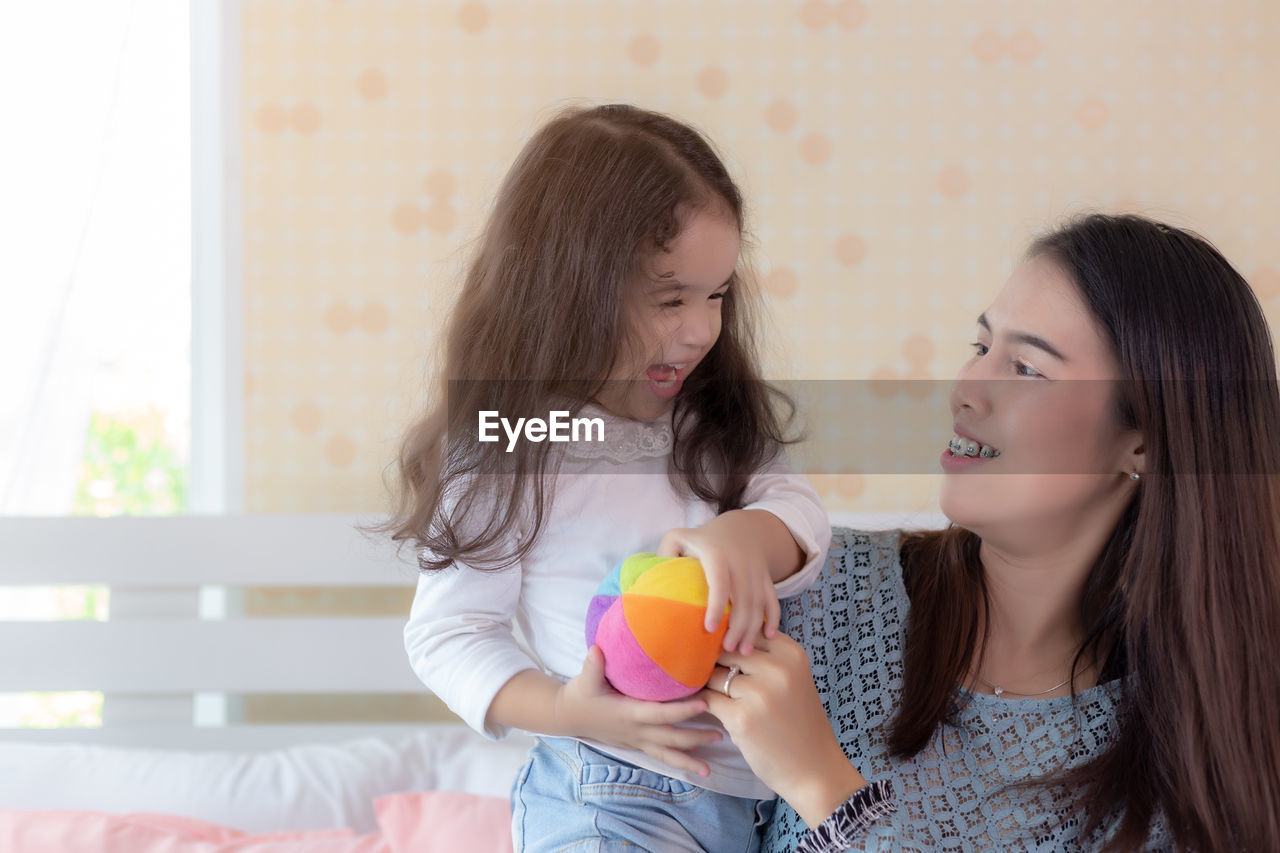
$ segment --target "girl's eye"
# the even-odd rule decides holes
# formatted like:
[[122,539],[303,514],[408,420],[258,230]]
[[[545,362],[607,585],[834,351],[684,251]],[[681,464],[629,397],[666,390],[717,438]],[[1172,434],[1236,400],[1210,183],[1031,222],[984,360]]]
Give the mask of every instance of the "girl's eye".
[[975,355],[979,357],[984,356],[990,349],[984,344],[980,342],[975,342],[971,344],[975,352]]
[[726,291],[722,291],[711,294],[709,298],[713,300],[723,300],[726,295]]
[[667,308],[672,308],[672,309],[681,307],[684,303],[682,299],[675,299],[662,303],[660,307]]

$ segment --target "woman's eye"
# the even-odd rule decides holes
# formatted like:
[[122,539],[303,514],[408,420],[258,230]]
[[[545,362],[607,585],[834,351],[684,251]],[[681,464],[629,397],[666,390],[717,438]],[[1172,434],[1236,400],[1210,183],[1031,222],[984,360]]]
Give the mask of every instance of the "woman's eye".
[[1022,361],[1015,361],[1014,364],[1015,371],[1019,376],[1036,377],[1042,375],[1028,364]]
[[708,299],[715,300],[722,300],[726,297],[726,292],[722,291],[720,292],[712,293]]
[[682,299],[677,299],[662,303],[660,307],[666,308],[670,308],[672,309],[681,307],[684,304]]
[[976,356],[984,356],[989,351],[988,347],[980,342],[975,342],[970,345],[973,347]]

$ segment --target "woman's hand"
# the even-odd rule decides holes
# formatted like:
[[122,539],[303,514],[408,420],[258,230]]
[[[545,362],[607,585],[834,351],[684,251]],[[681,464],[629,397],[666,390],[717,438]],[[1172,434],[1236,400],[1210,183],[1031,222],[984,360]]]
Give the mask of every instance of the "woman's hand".
[[805,648],[783,633],[761,641],[754,654],[723,653],[707,687],[697,695],[706,701],[710,712],[721,721],[755,773],[794,808],[809,826],[816,826],[867,782],[845,755],[835,737],[813,681]]
[[700,698],[666,702],[645,701],[627,697],[613,689],[605,680],[603,653],[594,645],[589,651],[581,673],[559,688],[553,704],[557,731],[547,733],[589,738],[616,746],[639,750],[665,764],[704,776],[709,774],[708,764],[688,754],[693,748],[722,739],[721,733],[713,729],[681,728],[675,725],[705,712],[708,704]]

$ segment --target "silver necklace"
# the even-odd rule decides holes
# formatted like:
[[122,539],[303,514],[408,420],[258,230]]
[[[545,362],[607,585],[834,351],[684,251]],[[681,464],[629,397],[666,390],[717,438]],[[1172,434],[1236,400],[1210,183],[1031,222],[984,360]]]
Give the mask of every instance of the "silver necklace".
[[1026,693],[1009,690],[1001,686],[992,683],[976,673],[972,673],[977,680],[991,689],[996,697],[1001,697],[1007,694],[1012,696],[1029,697],[1034,697],[1046,694],[1055,691],[1071,682],[1073,677],[1069,677],[1065,680],[1047,689],[1038,692],[1030,693]]

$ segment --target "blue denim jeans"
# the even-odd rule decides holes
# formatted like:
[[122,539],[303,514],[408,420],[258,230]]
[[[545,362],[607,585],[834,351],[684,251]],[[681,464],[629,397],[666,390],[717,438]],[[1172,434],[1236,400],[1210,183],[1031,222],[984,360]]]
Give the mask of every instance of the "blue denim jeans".
[[773,812],[774,801],[749,799],[715,792],[635,766],[599,752],[573,738],[538,738],[516,780],[512,792],[513,841],[516,853],[623,851],[629,852],[706,851],[710,853],[757,853],[764,826]]

